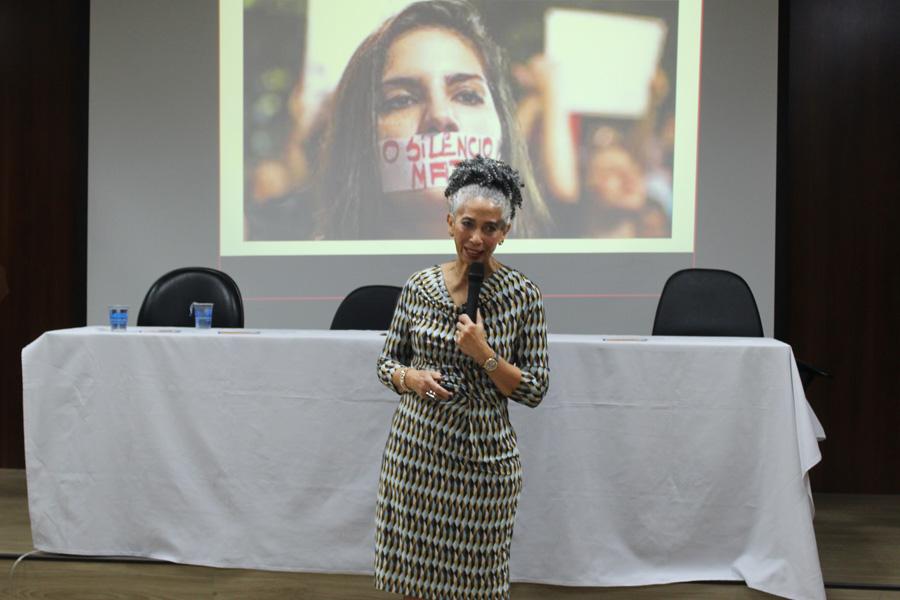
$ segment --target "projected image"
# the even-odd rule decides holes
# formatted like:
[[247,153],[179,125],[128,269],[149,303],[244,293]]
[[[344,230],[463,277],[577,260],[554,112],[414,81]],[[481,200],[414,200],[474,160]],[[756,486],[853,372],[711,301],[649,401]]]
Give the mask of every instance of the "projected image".
[[[242,10],[242,158],[239,225],[241,241],[319,242],[444,239],[447,234],[441,216],[447,205],[442,193],[455,163],[477,154],[503,159],[522,172],[526,201],[513,230],[519,240],[671,240],[679,218],[690,221],[693,212],[696,121],[684,124],[676,115],[697,113],[696,103],[679,114],[675,92],[679,85],[679,0],[586,1],[546,0],[430,0],[414,3],[402,0],[244,0]],[[680,171],[676,167],[676,144],[685,150]]]

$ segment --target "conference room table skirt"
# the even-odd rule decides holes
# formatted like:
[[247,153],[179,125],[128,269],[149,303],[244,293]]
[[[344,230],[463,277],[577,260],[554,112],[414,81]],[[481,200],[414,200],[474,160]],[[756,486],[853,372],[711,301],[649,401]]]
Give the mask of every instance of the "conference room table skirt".
[[[381,456],[398,398],[377,381],[374,365],[385,337],[378,332],[132,328],[122,334],[102,326],[47,332],[23,350],[24,418],[29,509],[35,549],[53,553],[147,557],[197,565],[333,573],[373,573],[375,500]],[[551,384],[548,396],[536,410],[510,404],[524,467],[524,486],[514,531],[510,564],[512,580],[576,586],[631,586],[695,580],[744,580],[753,588],[791,598],[825,598],[813,527],[808,472],[818,461],[822,428],[806,401],[790,347],[773,339],[621,337],[550,335]]]

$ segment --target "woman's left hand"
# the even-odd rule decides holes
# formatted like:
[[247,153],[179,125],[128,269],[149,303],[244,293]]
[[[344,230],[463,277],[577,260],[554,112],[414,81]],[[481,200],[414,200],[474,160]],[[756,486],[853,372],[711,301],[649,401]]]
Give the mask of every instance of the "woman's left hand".
[[456,342],[461,351],[468,356],[477,360],[483,355],[490,354],[490,350],[487,344],[484,328],[484,322],[479,309],[476,315],[477,321],[473,322],[468,315],[464,313],[460,315],[456,326],[457,331],[455,337]]

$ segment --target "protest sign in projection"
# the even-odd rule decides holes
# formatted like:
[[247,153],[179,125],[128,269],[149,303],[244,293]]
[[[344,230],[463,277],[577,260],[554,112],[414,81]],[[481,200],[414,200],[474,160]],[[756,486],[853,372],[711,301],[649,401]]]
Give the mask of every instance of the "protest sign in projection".
[[407,191],[446,186],[451,172],[460,161],[480,155],[496,159],[499,155],[500,141],[489,136],[456,132],[445,132],[434,134],[420,134],[404,138],[393,138],[382,140],[379,144],[379,153],[381,164],[382,187],[384,192]]

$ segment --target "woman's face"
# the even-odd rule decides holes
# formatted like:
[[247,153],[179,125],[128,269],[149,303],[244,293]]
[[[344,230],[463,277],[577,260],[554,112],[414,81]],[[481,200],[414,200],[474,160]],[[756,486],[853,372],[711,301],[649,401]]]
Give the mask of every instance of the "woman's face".
[[461,205],[454,214],[447,216],[449,231],[454,240],[459,259],[466,264],[477,262],[488,264],[496,248],[505,238],[510,226],[504,223],[502,219],[502,210],[488,199],[476,197],[470,199]]
[[480,59],[474,46],[452,30],[433,27],[412,29],[396,38],[388,49],[378,102],[377,134],[379,139],[407,137],[416,134],[462,131],[501,138],[502,128]]
[[643,208],[646,203],[646,191],[642,172],[640,166],[625,149],[618,146],[612,146],[595,152],[590,159],[588,167],[587,186],[592,193],[596,202],[615,209],[637,211]]
[[[478,52],[470,42],[452,30],[435,27],[422,27],[405,32],[394,40],[388,50],[379,93],[376,99],[377,119],[376,128],[378,140],[390,138],[407,138],[413,135],[458,132],[491,138],[499,144],[502,138],[502,127]],[[442,187],[428,187],[423,191],[394,194],[395,200],[420,200],[424,197],[434,203],[407,205],[407,209],[414,211],[425,209],[433,212],[435,205],[444,203]]]

